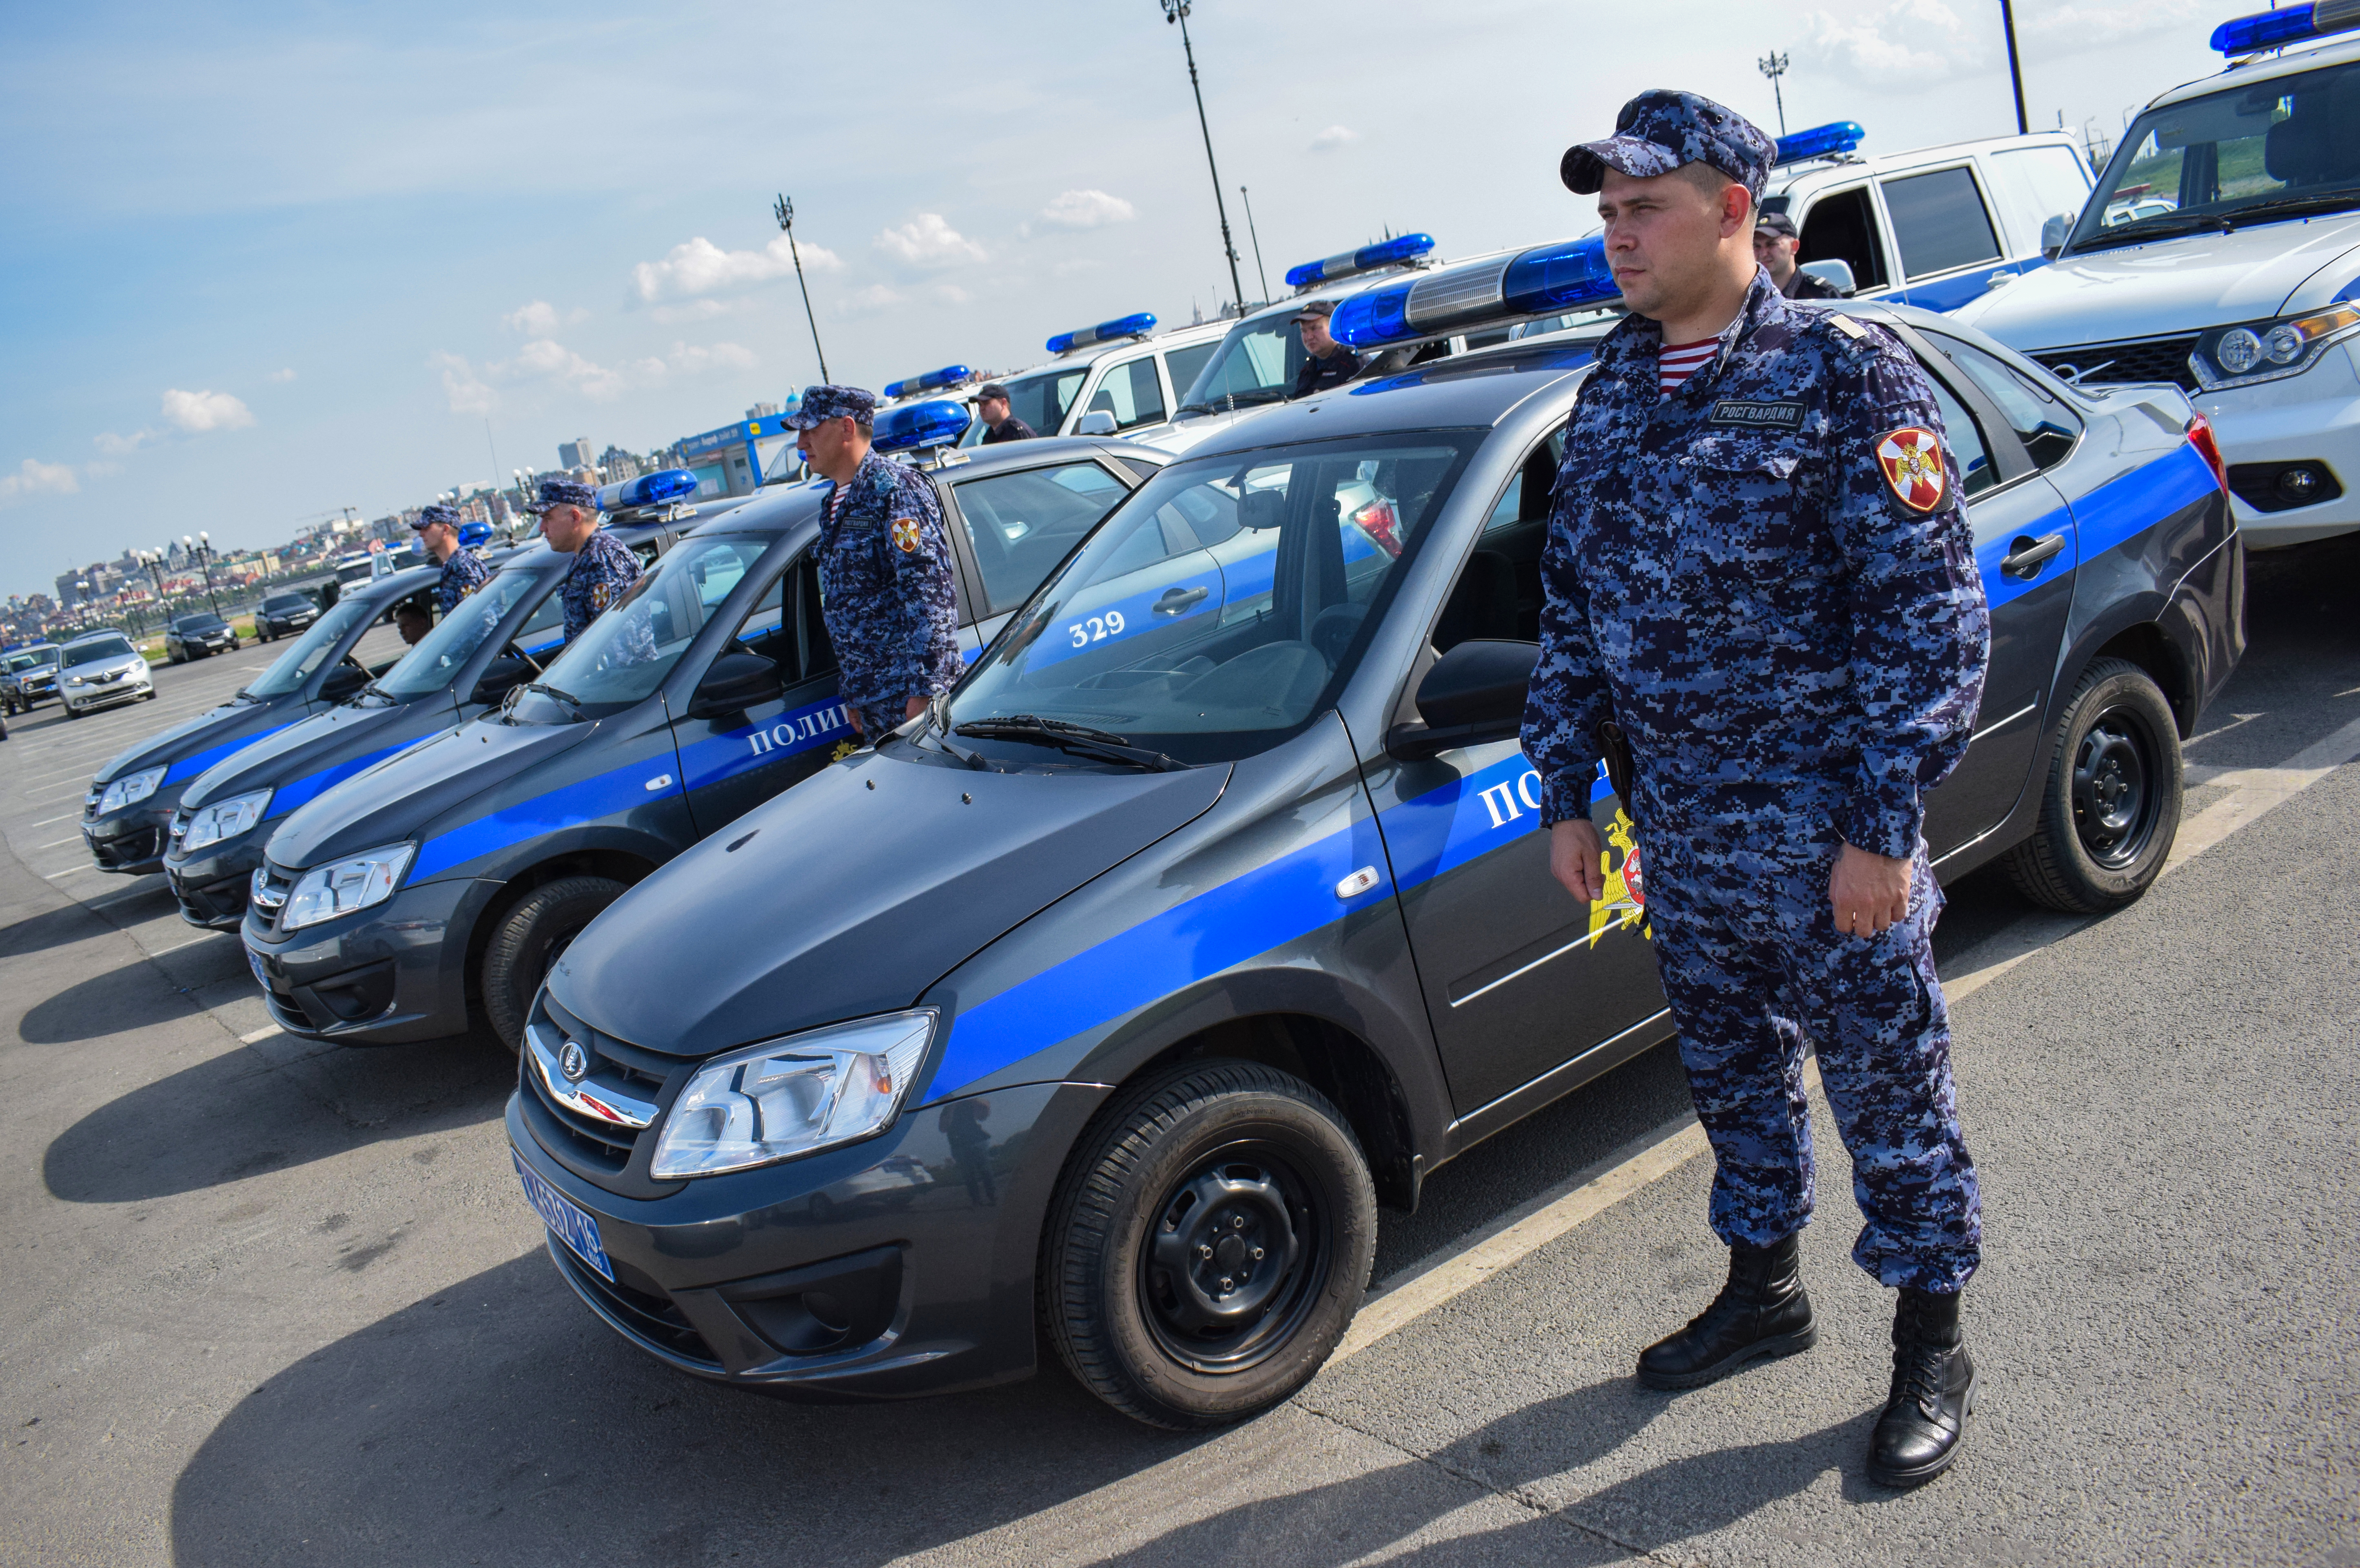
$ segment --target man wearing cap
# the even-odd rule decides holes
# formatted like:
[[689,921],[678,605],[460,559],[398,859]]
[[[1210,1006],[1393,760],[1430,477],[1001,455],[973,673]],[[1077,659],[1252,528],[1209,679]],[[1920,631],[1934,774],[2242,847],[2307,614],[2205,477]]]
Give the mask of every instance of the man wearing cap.
[[455,507],[439,503],[424,506],[411,525],[429,556],[442,566],[436,590],[441,613],[447,615],[458,604],[490,577],[489,566],[475,552],[462,547],[459,535],[460,515]]
[[1298,330],[1306,356],[1297,374],[1290,397],[1295,400],[1344,384],[1361,372],[1364,363],[1360,356],[1333,338],[1328,329],[1336,306],[1333,300],[1317,299],[1307,302],[1292,319]]
[[871,744],[923,711],[930,697],[948,691],[963,670],[956,637],[956,604],[948,536],[937,495],[926,477],[870,450],[875,397],[862,388],[821,384],[808,388],[788,424],[800,430],[799,447],[812,469],[834,486],[824,502],[816,551],[825,621],[839,663],[839,693],[853,727]]
[[629,549],[602,529],[595,488],[574,478],[550,477],[540,481],[537,499],[527,509],[538,515],[542,536],[553,550],[576,557],[559,590],[563,611],[563,640],[570,645],[597,615],[623,595],[641,575],[640,564]]
[[984,385],[978,394],[978,414],[988,429],[978,444],[991,444],[1002,441],[1034,438],[1037,434],[1029,424],[1013,415],[1009,393],[1004,386],[996,382]]
[[1614,136],[1566,152],[1563,182],[1598,199],[1607,259],[1631,313],[1605,339],[1571,416],[1543,563],[1542,651],[1529,691],[1522,743],[1541,774],[1554,874],[1580,900],[1603,895],[1603,844],[1588,814],[1608,719],[1628,744],[1652,933],[1692,1096],[1717,1158],[1710,1220],[1732,1255],[1728,1283],[1703,1313],[1641,1355],[1637,1377],[1651,1388],[1696,1388],[1760,1357],[1808,1349],[1819,1332],[1799,1276],[1797,1235],[1813,1212],[1813,1169],[1802,1053],[1808,1043],[1854,1166],[1854,1197],[1866,1220],[1852,1258],[1885,1287],[1898,1288],[1890,1395],[1870,1441],[1869,1475],[1895,1486],[1930,1480],[1956,1458],[1976,1386],[1959,1325],[1960,1293],[1980,1261],[1979,1191],[1954,1101],[1945,1006],[1928,947],[1941,903],[1920,834],[1923,794],[1950,772],[1975,726],[1989,639],[1986,609],[1933,388],[1905,346],[1883,328],[1789,304],[1753,256],[1755,203],[1775,154],[1771,138],[1731,110],[1689,93],[1650,90],[1622,106]]
[[1798,265],[1799,237],[1794,220],[1784,212],[1760,213],[1755,220],[1753,240],[1754,255],[1781,293],[1790,299],[1840,299],[1843,292],[1823,278],[1803,270]]

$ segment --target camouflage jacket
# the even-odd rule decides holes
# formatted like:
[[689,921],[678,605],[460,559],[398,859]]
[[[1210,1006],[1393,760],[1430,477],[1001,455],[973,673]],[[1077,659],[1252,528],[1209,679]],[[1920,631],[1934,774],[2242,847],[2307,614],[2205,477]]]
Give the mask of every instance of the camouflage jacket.
[[939,499],[925,475],[871,452],[847,485],[834,490],[825,501],[816,550],[825,619],[841,669],[840,693],[847,701],[866,707],[947,691],[964,670],[956,642],[952,553]]
[[577,553],[560,591],[563,611],[564,642],[573,643],[592,620],[617,600],[641,576],[641,567],[631,550],[602,528],[593,534]]
[[1667,398],[1658,391],[1658,323],[1633,315],[1607,337],[1571,416],[1543,561],[1542,648],[1523,720],[1524,746],[1542,776],[1546,822],[1585,812],[1601,756],[1593,731],[1612,711],[1630,738],[1642,822],[1674,833],[1780,799],[1830,816],[1845,842],[1896,858],[1915,853],[1922,822],[1921,793],[1945,779],[1966,747],[1980,703],[1990,624],[1933,387],[1908,351],[1885,329],[1787,302],[1759,270],[1741,314],[1721,336],[1721,351]]
[[490,569],[481,557],[462,547],[453,550],[442,565],[436,591],[441,613],[446,615],[491,576]]

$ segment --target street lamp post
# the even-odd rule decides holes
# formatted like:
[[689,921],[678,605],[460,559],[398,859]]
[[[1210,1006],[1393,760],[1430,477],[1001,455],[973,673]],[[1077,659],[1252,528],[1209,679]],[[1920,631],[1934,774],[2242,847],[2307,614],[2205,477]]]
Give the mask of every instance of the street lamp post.
[[210,573],[211,552],[209,543],[209,535],[201,532],[194,539],[184,534],[183,546],[198,558],[205,583],[208,601],[217,619],[220,613]]
[[1185,24],[1192,8],[1192,0],[1159,0],[1168,23],[1180,26],[1192,90],[1199,115],[1200,125],[1214,186],[1224,250],[1232,275],[1233,291],[1241,318],[1245,312],[1239,257],[1226,217],[1226,208],[1203,103],[1197,70],[1193,58],[1193,46]]
[[1258,233],[1251,212],[1250,195],[1247,187],[1240,185],[1241,201],[1248,219],[1250,234],[1256,256],[1258,277],[1263,301],[1270,299],[1266,270],[1259,246]]
[[830,381],[805,279],[800,263],[799,249],[792,234],[793,207],[792,201],[781,193],[777,196],[772,214],[789,239],[791,253],[812,333],[823,384]]
[[2027,134],[2028,129],[2011,0],[2000,0],[2018,134]]
[[1774,50],[1768,57],[1757,60],[1757,68],[1771,81],[1774,90],[1774,98],[1776,107],[1780,136],[1786,135],[1783,108],[1783,98],[1779,80],[1789,67],[1789,56]]

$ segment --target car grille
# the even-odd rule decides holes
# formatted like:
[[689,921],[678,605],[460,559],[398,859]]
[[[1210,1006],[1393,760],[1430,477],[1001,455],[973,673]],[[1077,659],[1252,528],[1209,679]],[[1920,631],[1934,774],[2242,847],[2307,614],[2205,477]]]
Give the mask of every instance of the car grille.
[[191,808],[184,804],[176,809],[170,820],[169,830],[170,848],[175,851],[180,848],[194,813]]
[[2070,381],[2076,380],[2084,385],[2148,383],[2169,383],[2192,393],[2199,387],[2189,360],[2198,339],[2196,333],[2110,343],[2072,345],[2030,352],[2029,357]]
[[293,887],[296,877],[267,860],[252,876],[248,889],[249,900],[269,926],[276,928],[279,915]]
[[[653,1123],[667,1083],[683,1064],[676,1060],[642,1050],[592,1029],[554,1003],[544,989],[535,1001],[520,1076],[556,1125],[567,1134],[574,1157],[608,1175],[619,1177],[651,1125],[633,1126],[595,1114],[585,1107],[602,1097],[631,1120]],[[553,1088],[537,1060],[545,1051],[553,1061],[570,1044],[581,1047],[588,1068],[578,1087],[592,1094],[569,1105]]]

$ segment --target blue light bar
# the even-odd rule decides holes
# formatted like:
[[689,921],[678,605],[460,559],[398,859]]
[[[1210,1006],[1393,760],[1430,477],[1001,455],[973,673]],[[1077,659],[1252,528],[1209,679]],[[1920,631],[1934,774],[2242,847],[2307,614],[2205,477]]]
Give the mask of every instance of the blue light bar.
[[890,383],[884,388],[886,398],[895,399],[914,395],[920,392],[956,386],[971,378],[974,374],[968,365],[954,365],[920,376]]
[[478,521],[470,521],[461,526],[456,535],[460,547],[472,549],[487,542],[491,539],[493,531],[489,524]]
[[2210,39],[2212,49],[2227,56],[2252,54],[2301,40],[2360,27],[2360,6],[2344,0],[2325,0],[2324,4],[2295,5],[2230,20],[2214,28]]
[[1608,303],[1620,296],[1604,255],[1601,235],[1531,248],[1512,257],[1442,269],[1403,283],[1362,293],[1339,303],[1328,325],[1332,337],[1354,349],[1374,348],[1444,335],[1482,321],[1554,313]]
[[634,479],[604,485],[596,493],[600,510],[610,511],[659,505],[695,492],[698,484],[695,474],[686,470],[665,470],[643,474]]
[[880,411],[873,421],[873,449],[885,452],[914,450],[953,443],[965,432],[972,416],[964,404],[950,400],[932,400]]
[[1857,122],[1844,121],[1809,128],[1778,138],[1775,143],[1776,164],[1784,164],[1846,153],[1854,149],[1865,137],[1865,130]]
[[1299,289],[1385,266],[1404,262],[1431,252],[1436,243],[1430,235],[1421,233],[1402,235],[1317,261],[1300,265],[1286,272],[1285,283]]
[[1062,354],[1083,346],[1125,337],[1143,336],[1153,332],[1158,319],[1151,313],[1142,312],[1115,319],[1091,327],[1061,333],[1047,340],[1046,348],[1052,354]]

